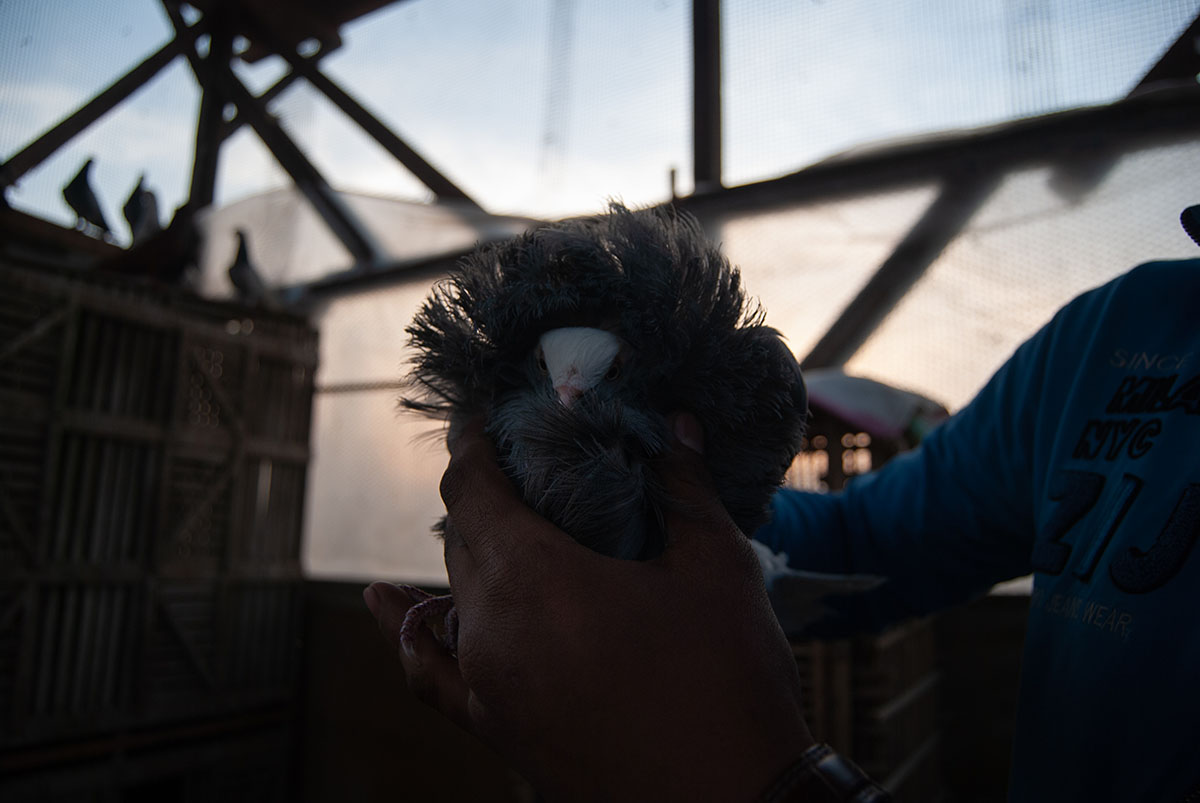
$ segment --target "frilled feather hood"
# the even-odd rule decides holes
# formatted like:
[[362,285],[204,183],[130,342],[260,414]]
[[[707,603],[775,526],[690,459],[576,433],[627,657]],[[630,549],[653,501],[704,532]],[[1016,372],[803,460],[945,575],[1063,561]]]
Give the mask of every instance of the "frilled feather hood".
[[[416,354],[411,378],[417,389],[402,405],[440,419],[461,420],[481,413],[487,418],[507,472],[525,491],[527,501],[581,541],[610,554],[632,557],[653,554],[655,546],[609,548],[579,534],[587,507],[575,487],[554,496],[555,487],[571,484],[571,470],[592,487],[606,482],[595,461],[625,464],[623,475],[614,466],[609,490],[643,521],[634,540],[655,541],[654,526],[665,504],[644,465],[668,440],[664,415],[678,409],[694,413],[705,427],[707,463],[723,502],[738,525],[749,534],[766,519],[768,502],[798,450],[807,412],[806,395],[797,363],[777,332],[763,325],[762,307],[746,298],[738,272],[704,236],[696,219],[667,207],[633,211],[614,203],[607,214],[544,226],[505,242],[481,247],[436,287],[408,329]],[[618,396],[581,405],[575,422],[531,392],[521,367],[542,333],[561,326],[593,326],[617,333],[633,353]],[[564,431],[540,451],[529,452],[529,440],[544,442],[547,423]],[[583,440],[600,450],[579,452],[572,428],[592,433]],[[597,511],[600,530],[620,525]]]

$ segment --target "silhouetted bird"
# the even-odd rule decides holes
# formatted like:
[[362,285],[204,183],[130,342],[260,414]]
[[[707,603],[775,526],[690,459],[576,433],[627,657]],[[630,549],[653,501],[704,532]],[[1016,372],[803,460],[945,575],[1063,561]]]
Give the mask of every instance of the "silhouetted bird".
[[101,235],[111,235],[111,230],[106,221],[97,198],[91,186],[89,176],[93,161],[90,157],[84,163],[78,173],[62,190],[64,199],[77,216],[76,227],[92,235],[92,229],[98,229]]
[[1184,209],[1180,216],[1181,223],[1185,231],[1197,245],[1200,245],[1200,205],[1195,205]]
[[130,228],[132,244],[136,245],[145,240],[150,236],[161,230],[161,223],[158,216],[157,200],[155,194],[144,187],[144,174],[139,179],[122,209],[123,214]]
[[248,251],[248,239],[244,230],[238,229],[236,233],[238,240],[238,248],[235,260],[228,270],[229,277],[237,292],[238,299],[248,304],[262,304],[268,306],[274,306],[274,296],[251,262]]

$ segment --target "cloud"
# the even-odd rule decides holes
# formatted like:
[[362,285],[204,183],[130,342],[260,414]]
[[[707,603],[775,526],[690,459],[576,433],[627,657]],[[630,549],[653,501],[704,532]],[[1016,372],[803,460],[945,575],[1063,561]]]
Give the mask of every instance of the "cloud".
[[[7,198],[16,207],[61,224],[71,226],[75,218],[61,197],[61,190],[88,156],[96,159],[91,180],[109,224],[123,242],[126,238],[120,208],[140,175],[146,174],[149,187],[157,193],[161,213],[167,215],[184,200],[190,179],[198,91],[185,64],[180,59],[29,172],[9,192]],[[3,150],[6,159],[71,114],[87,100],[69,85],[51,80],[0,85],[0,118],[11,122],[3,127]]]

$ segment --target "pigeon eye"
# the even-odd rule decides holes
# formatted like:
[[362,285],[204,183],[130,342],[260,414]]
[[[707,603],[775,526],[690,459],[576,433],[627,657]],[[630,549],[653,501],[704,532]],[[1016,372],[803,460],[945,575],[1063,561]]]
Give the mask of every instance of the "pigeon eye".
[[611,381],[617,379],[621,373],[621,367],[619,361],[614,360],[605,375],[605,379]]
[[537,358],[537,362],[539,370],[544,374],[548,374],[548,367],[543,353],[539,350]]

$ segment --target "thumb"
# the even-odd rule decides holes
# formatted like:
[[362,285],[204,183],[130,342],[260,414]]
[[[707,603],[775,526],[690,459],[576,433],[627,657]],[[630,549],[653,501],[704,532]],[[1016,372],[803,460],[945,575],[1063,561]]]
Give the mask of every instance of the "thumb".
[[731,541],[735,543],[746,539],[724,508],[702,455],[704,435],[700,422],[691,413],[677,412],[667,418],[676,437],[667,452],[656,462],[655,469],[658,480],[666,492],[667,501],[663,513],[668,545],[663,557],[668,560],[678,560],[700,555],[711,555],[712,549],[725,549]]

